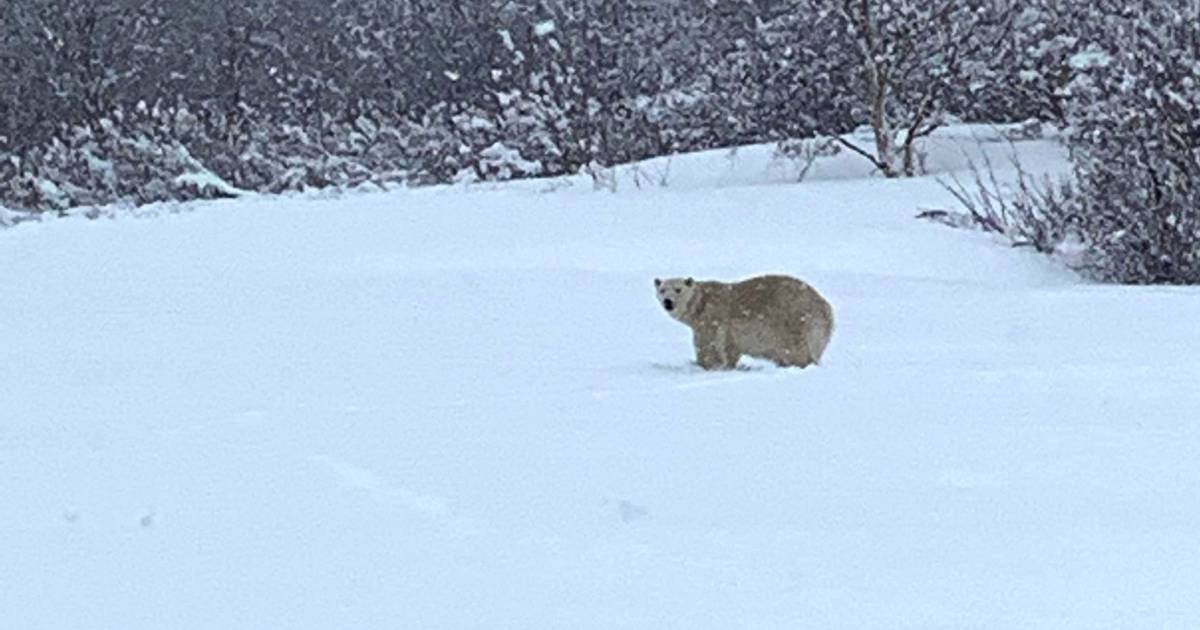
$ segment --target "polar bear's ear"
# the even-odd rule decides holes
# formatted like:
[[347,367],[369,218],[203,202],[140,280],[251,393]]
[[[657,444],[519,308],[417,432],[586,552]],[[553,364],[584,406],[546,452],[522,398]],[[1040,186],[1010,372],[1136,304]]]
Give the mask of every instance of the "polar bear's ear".
[[692,277],[688,277],[685,281],[685,285],[690,287],[694,284],[694,280]]
[[662,281],[659,277],[654,279],[654,284],[656,288],[661,287]]

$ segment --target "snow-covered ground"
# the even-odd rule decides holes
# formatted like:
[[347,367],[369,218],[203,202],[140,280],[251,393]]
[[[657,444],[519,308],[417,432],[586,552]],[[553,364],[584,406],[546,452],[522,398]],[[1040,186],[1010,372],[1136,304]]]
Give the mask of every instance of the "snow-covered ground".
[[[497,187],[427,189],[321,200],[257,199],[196,205],[158,218],[48,221],[0,232],[0,627],[24,630],[519,628],[1194,628],[1200,625],[1200,359],[1200,291],[1089,286],[1032,253],[912,218],[919,206],[949,206],[949,195],[930,178],[896,181],[855,177],[827,164],[800,185],[764,171],[766,148],[675,158],[667,187],[622,185],[615,194],[541,181]],[[839,325],[822,367],[785,371],[754,364],[733,373],[703,373],[692,367],[689,331],[659,311],[651,281],[656,274],[732,279],[764,272],[792,273],[814,284],[834,305]],[[1051,143],[1020,145],[1039,167],[1063,168]]]

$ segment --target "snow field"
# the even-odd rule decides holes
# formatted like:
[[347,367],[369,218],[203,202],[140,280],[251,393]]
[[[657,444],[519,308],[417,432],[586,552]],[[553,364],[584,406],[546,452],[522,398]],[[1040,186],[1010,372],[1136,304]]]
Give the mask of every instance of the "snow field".
[[[930,178],[896,182],[857,178],[830,166],[826,176],[791,185],[740,161],[718,174],[715,152],[675,160],[676,185],[593,193],[582,184],[547,193],[548,182],[408,191],[325,200],[260,198],[197,205],[196,211],[144,220],[53,221],[0,232],[0,506],[0,609],[11,628],[932,628],[1185,628],[1200,623],[1198,505],[1200,294],[1190,289],[1090,287],[1030,252],[1003,247],[988,237],[912,220],[918,206],[948,206],[950,197]],[[651,280],[668,274],[727,279],[765,272],[793,273],[815,285],[834,305],[838,329],[821,368],[785,371],[755,363],[731,373],[704,373],[691,366],[690,332],[658,311]],[[1037,165],[1054,168],[1052,146],[1030,142],[1021,148]]]

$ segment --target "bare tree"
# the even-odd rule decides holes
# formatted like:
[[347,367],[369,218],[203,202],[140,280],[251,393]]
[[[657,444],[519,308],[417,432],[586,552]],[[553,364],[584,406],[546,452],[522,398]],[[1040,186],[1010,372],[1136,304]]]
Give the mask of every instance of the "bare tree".
[[868,159],[887,177],[911,176],[917,173],[917,141],[931,134],[946,122],[948,98],[986,68],[979,59],[1004,42],[1018,5],[997,0],[840,0],[832,9],[850,43],[849,48],[861,72],[859,96],[874,138],[873,152],[845,139],[839,140],[850,150]]

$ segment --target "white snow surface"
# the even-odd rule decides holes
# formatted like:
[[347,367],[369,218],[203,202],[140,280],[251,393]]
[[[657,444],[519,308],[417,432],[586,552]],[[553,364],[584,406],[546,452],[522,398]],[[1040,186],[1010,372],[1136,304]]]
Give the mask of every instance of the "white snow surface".
[[[912,219],[919,206],[950,206],[950,196],[930,178],[891,181],[836,172],[796,184],[743,166],[729,179],[715,153],[675,160],[672,185],[599,192],[566,181],[414,190],[326,199],[252,198],[189,205],[191,211],[137,219],[59,219],[0,231],[0,616],[3,628],[36,629],[753,628],[1188,628],[1200,625],[1200,456],[1200,291],[1086,285],[1048,260],[977,234]],[[834,305],[839,327],[821,367],[788,371],[752,362],[731,373],[705,373],[691,365],[690,332],[660,312],[651,278],[676,274],[730,280],[766,272],[792,273],[814,284]],[[1039,168],[1062,169],[1060,153],[1049,142],[1018,145]]]

